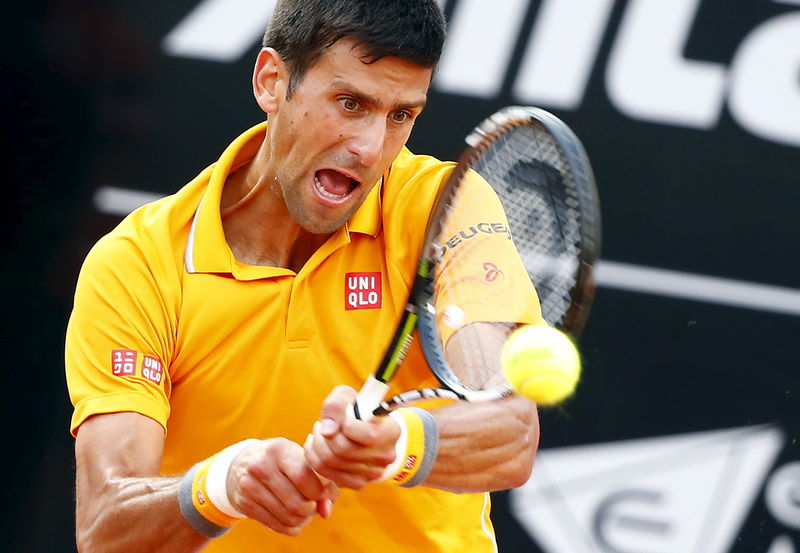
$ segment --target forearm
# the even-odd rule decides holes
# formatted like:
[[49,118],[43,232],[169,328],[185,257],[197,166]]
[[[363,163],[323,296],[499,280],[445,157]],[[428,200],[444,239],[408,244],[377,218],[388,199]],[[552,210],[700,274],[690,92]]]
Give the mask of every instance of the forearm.
[[209,540],[192,529],[182,516],[178,504],[178,489],[181,477],[129,477],[118,479],[111,479],[105,484],[99,497],[77,497],[77,538],[79,551],[83,553],[133,553],[137,552],[158,553],[187,553],[201,551]]
[[138,552],[171,553],[175,552],[186,553],[200,551],[208,541],[190,527],[180,512],[178,501],[179,476],[166,477],[157,475],[162,456],[164,433],[160,424],[149,418],[135,413],[123,412],[91,417],[80,426],[76,441],[76,536],[79,550],[83,553],[134,553]]
[[539,441],[539,426],[536,405],[523,398],[514,396],[499,401],[483,403],[469,403],[459,402],[431,411],[436,419],[439,432],[439,449],[436,463],[423,485],[457,492],[476,492],[501,490],[520,486],[529,478]]

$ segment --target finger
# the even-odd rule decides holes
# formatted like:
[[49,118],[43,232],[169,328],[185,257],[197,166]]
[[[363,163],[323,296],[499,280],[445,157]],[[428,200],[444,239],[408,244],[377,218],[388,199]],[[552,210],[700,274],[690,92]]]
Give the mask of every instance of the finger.
[[241,483],[242,496],[239,502],[239,507],[242,513],[276,530],[285,533],[290,532],[292,528],[302,528],[316,511],[316,502],[304,499],[297,491],[293,494],[285,490],[291,486],[287,482],[283,482],[279,476],[273,476],[268,483],[256,478],[248,478]]
[[333,501],[330,499],[325,499],[317,502],[317,512],[322,518],[326,519],[330,517],[332,513],[333,507]]
[[[319,434],[311,435],[307,440],[306,457],[310,467],[318,474],[333,481],[337,486],[360,489],[370,482],[376,480],[383,472],[384,468],[390,461],[374,462],[376,461],[365,462],[357,459],[356,455],[337,455],[330,447],[330,441]],[[385,456],[394,459],[394,448]],[[376,455],[362,452],[363,456],[375,457]],[[351,447],[364,448],[350,445]]]
[[327,477],[339,488],[347,488],[355,490],[361,490],[379,477],[382,472],[371,468],[367,469],[368,472],[358,472],[334,469],[330,467],[325,467],[322,469]]
[[253,519],[274,531],[283,534],[291,536],[296,536],[300,534],[302,530],[310,521],[311,517],[305,517],[300,520],[294,525],[289,525],[285,523],[268,508],[258,504],[252,504],[250,508],[249,518]]
[[383,417],[376,417],[368,422],[362,421],[355,419],[346,419],[342,425],[341,434],[351,441],[363,446],[382,446],[394,445],[399,437],[400,429],[396,421],[390,417],[387,416]]
[[341,433],[337,433],[333,436],[327,437],[321,433],[319,425],[315,425],[310,444],[310,448],[316,455],[315,459],[323,464],[342,469],[352,468],[360,464],[374,464],[375,452],[362,445],[352,441]]
[[317,501],[317,513],[323,518],[328,518],[331,516],[334,504],[339,495],[340,491],[339,487],[332,481],[325,479],[325,499]]
[[346,386],[336,386],[330,393],[323,402],[321,409],[320,421],[325,421],[323,430],[327,434],[331,434],[337,431],[346,418],[346,411],[348,406],[352,405],[355,400],[356,392],[353,388]]
[[301,526],[307,523],[306,519],[316,513],[316,501],[325,498],[326,487],[307,465],[303,449],[297,444],[281,438],[262,441],[255,447],[246,449],[236,460],[229,473],[229,482],[232,482],[236,503],[242,513],[255,518],[262,516],[261,509],[270,513],[279,523],[288,528]]
[[[304,449],[304,464],[287,467],[285,470],[287,476],[297,490],[306,498],[312,501],[319,502],[320,500],[332,498],[328,484],[329,480],[315,471],[308,458]],[[313,438],[310,434],[306,442],[307,446]]]

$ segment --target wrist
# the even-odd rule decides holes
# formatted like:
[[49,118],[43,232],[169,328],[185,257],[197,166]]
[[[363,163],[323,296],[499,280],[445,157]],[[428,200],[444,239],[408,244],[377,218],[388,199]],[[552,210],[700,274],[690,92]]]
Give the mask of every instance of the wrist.
[[246,447],[257,440],[249,439],[230,446],[192,467],[182,478],[179,489],[179,504],[182,515],[196,531],[208,537],[217,537],[225,533],[239,520],[245,517],[230,502],[227,487],[227,478],[230,467],[236,456]]
[[396,456],[394,461],[386,467],[379,481],[385,481],[406,487],[412,487],[422,483],[431,471],[438,452],[438,429],[434,417],[428,411],[415,407],[397,409],[389,414],[397,423],[400,428],[400,434],[396,443]]

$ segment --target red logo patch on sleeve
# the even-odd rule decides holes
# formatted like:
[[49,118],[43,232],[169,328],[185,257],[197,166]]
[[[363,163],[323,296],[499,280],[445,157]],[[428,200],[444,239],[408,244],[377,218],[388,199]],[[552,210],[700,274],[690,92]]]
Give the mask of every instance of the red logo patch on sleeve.
[[122,349],[112,349],[112,373],[117,376],[131,376],[135,375],[138,352],[134,350]]
[[346,310],[371,309],[379,309],[382,304],[381,272],[353,272],[345,274],[345,281],[344,298]]
[[143,355],[142,372],[142,376],[146,379],[156,384],[160,384],[163,377],[163,364],[156,358],[146,354]]

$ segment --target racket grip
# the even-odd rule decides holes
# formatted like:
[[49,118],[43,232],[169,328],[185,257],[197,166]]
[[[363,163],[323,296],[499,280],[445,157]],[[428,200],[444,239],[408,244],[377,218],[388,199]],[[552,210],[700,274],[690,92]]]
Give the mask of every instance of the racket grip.
[[389,385],[371,376],[367,379],[356,397],[355,403],[350,407],[351,413],[354,417],[361,420],[368,421],[374,418],[373,411],[377,408],[389,389]]

